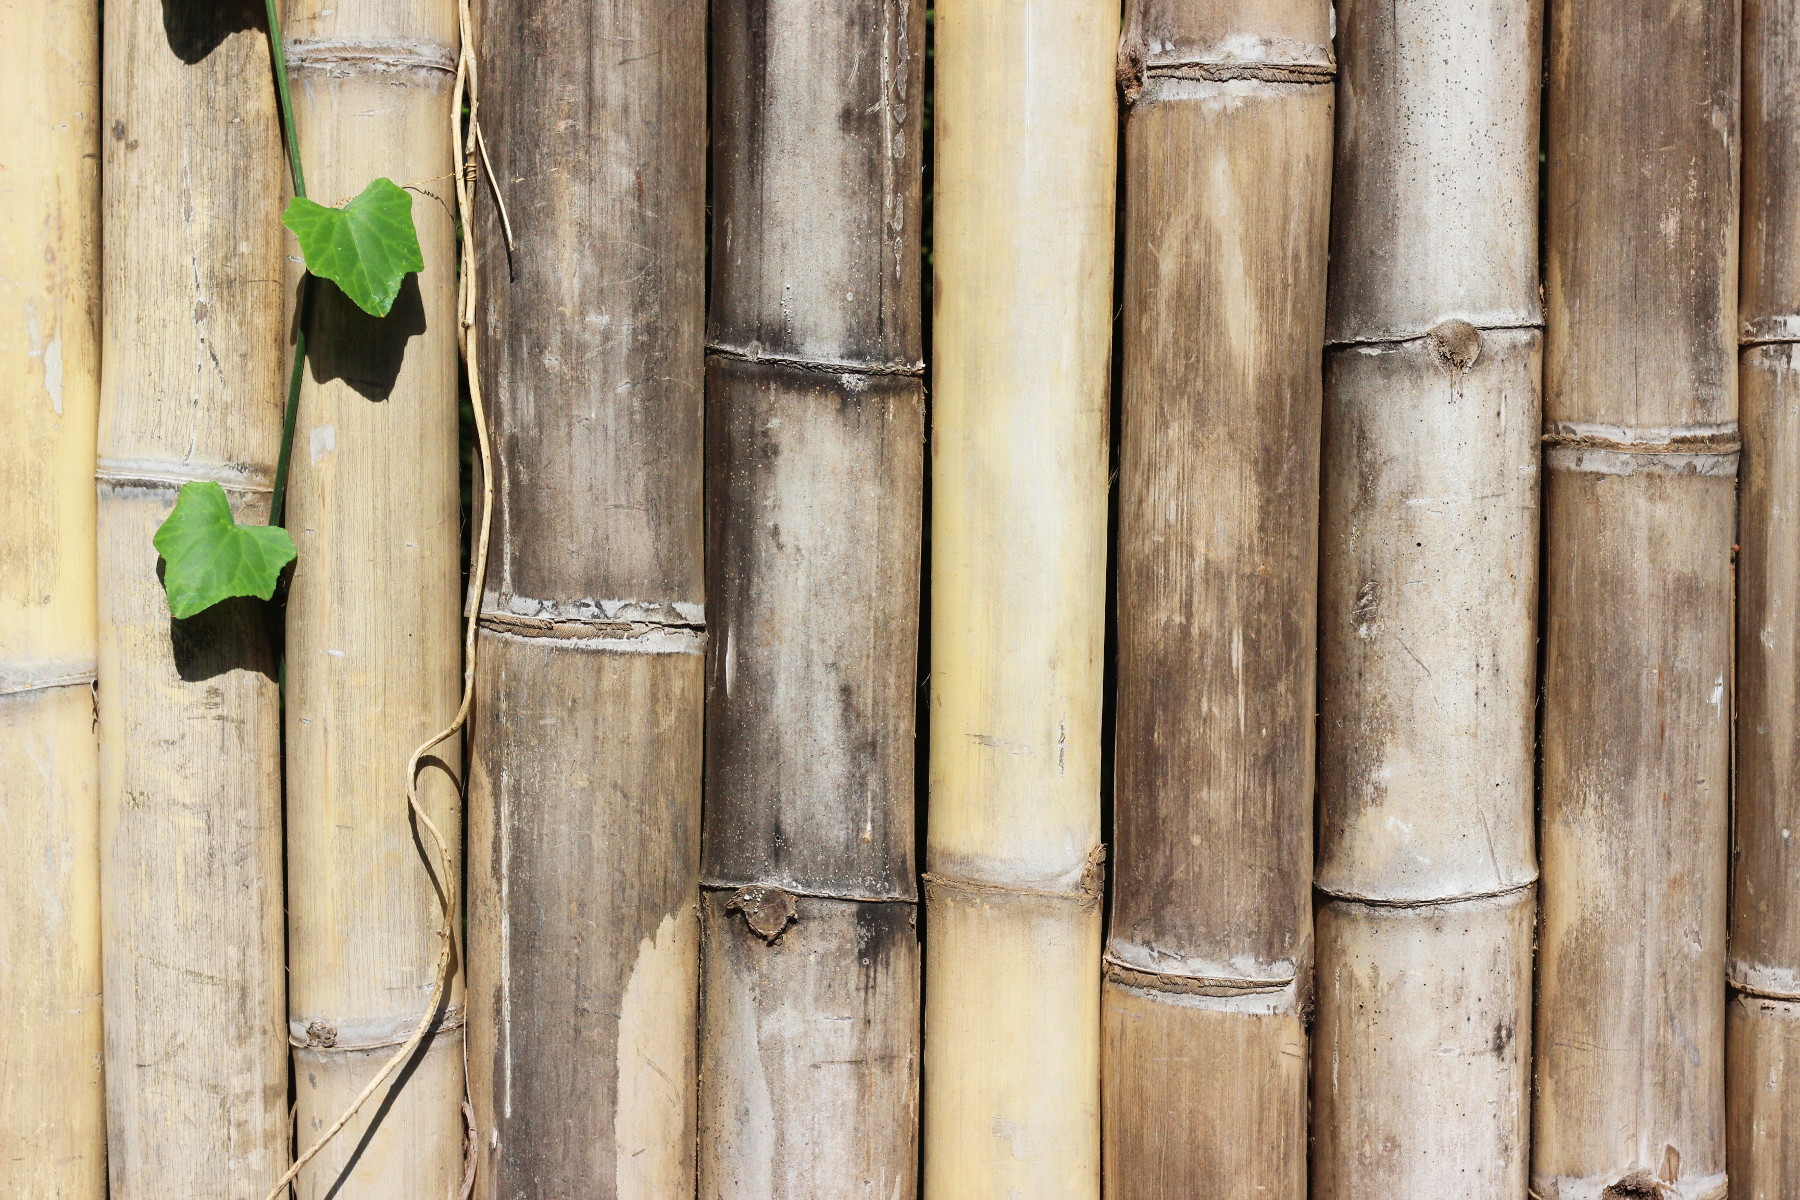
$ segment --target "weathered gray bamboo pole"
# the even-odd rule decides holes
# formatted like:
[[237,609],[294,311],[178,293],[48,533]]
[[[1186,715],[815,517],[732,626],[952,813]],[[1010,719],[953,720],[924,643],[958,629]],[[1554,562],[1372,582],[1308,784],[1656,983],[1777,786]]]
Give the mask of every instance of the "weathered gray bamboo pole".
[[166,4],[116,3],[105,8],[103,133],[104,281],[103,366],[98,448],[102,909],[109,1178],[113,1200],[260,1195],[289,1162],[284,1019],[279,699],[261,603],[231,600],[184,622],[171,620],[151,539],[186,480],[213,480],[224,486],[240,521],[266,520],[286,384],[282,204],[287,184],[264,27],[252,9],[174,0]]
[[1457,1195],[1475,1200],[1519,1200],[1527,1190],[1535,856],[1534,767],[1541,323],[1537,276],[1538,91],[1542,8],[1538,0],[1352,0],[1337,7],[1340,74],[1323,458],[1318,989],[1313,1055],[1312,1195],[1318,1200],[1386,1200]]
[[1045,1200],[1094,1200],[1099,1190],[1100,729],[1106,557],[1106,434],[1116,153],[1113,65],[1119,9],[1112,0],[954,0],[936,5],[932,622],[923,1147],[926,1200],[983,1200],[1011,1194]]
[[94,470],[100,360],[100,13],[93,0],[5,0],[0,3],[0,44],[7,59],[0,77],[0,111],[8,114],[8,145],[0,196],[0,299],[0,494],[0,812],[6,820],[5,848],[0,853],[0,1015],[0,1185],[13,1195],[64,1200],[105,1200],[99,885],[99,751],[95,728],[96,587]]
[[1545,638],[1541,841],[1542,873],[1532,1180],[1543,1200],[1659,1195],[1687,1200],[1725,1195],[1724,977],[1732,655],[1732,569],[1737,441],[1736,303],[1739,32],[1737,4],[1667,0],[1607,5],[1556,0],[1550,7],[1549,92],[1546,111]]
[[1746,1200],[1776,1200],[1800,1193],[1800,853],[1794,841],[1800,822],[1800,528],[1794,521],[1794,498],[1800,487],[1800,195],[1800,82],[1793,69],[1800,56],[1800,5],[1790,0],[1744,0],[1744,81],[1743,242],[1739,337],[1743,445],[1739,571],[1736,808],[1729,972],[1735,994],[1728,1008],[1728,1156],[1733,1196]]
[[920,954],[916,926],[913,753],[923,450],[920,242],[924,5],[916,0],[718,0],[712,26],[713,245],[708,384],[708,567],[712,638],[709,652],[699,1116],[699,1195],[706,1200],[879,1200],[916,1193]]
[[[315,280],[286,523],[299,550],[288,604],[287,695],[290,1035],[295,1047],[296,1137],[303,1150],[326,1131],[431,1011],[439,973],[442,877],[436,844],[407,808],[407,764],[415,747],[451,722],[460,692],[456,285],[450,108],[458,39],[455,0],[288,0],[284,21],[299,143],[311,195],[327,204],[354,196],[377,175],[419,188],[412,208],[426,267],[407,281],[387,318],[368,317],[333,285]],[[301,1200],[453,1196],[464,1174],[462,995],[454,986],[446,993],[432,1035],[295,1181]],[[459,743],[453,738],[438,746],[419,771],[420,800],[460,860]]]
[[510,251],[492,189],[484,189],[480,217],[484,310],[479,316],[483,381],[499,449],[494,547],[482,609],[470,800],[472,1080],[481,1134],[479,1195],[661,1200],[693,1194],[703,665],[702,464],[706,7],[695,0],[642,0],[614,5],[548,0],[527,6],[488,6],[479,40],[484,69],[483,127],[514,238]]
[[1119,1200],[1185,1197],[1305,1197],[1306,1041],[1301,1015],[1310,994],[1314,674],[1320,401],[1334,76],[1328,3],[1298,0],[1220,6],[1138,0],[1128,8],[1122,65],[1129,105],[1125,141],[1123,382],[1119,544],[1119,649],[1115,882],[1105,971],[1103,1093],[1106,1194]]

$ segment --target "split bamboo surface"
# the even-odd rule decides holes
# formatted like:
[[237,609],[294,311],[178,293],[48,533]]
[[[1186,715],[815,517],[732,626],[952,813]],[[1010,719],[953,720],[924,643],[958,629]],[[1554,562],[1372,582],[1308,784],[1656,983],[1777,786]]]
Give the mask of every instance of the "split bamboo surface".
[[1339,97],[1323,456],[1317,994],[1313,1072],[1312,1195],[1319,1200],[1444,1196],[1515,1200],[1527,1191],[1535,857],[1535,693],[1542,340],[1537,278],[1538,89],[1543,10],[1537,0],[1354,0],[1338,7]]
[[263,604],[232,599],[184,622],[171,619],[151,538],[187,480],[221,483],[240,521],[266,521],[285,391],[282,203],[287,188],[265,28],[249,7],[171,1],[167,4],[121,3],[105,7],[103,132],[104,322],[98,457],[100,844],[108,1167],[113,1200],[259,1196],[289,1163],[287,1054],[282,1033],[283,971],[280,736],[277,687]]
[[885,1200],[917,1194],[920,970],[914,849],[914,728],[924,434],[920,270],[924,5],[916,0],[721,0],[712,7],[713,237],[707,420],[709,649],[703,878],[698,1191],[703,1200]]
[[1736,994],[1728,1008],[1728,1155],[1733,1195],[1748,1200],[1774,1200],[1800,1192],[1800,930],[1800,855],[1793,840],[1800,825],[1800,538],[1793,499],[1800,490],[1800,281],[1800,82],[1793,69],[1800,56],[1800,7],[1786,0],[1748,0],[1744,5],[1744,186],[1739,373],[1743,445],[1739,571],[1736,803],[1729,973]]
[[527,6],[486,6],[480,42],[486,87],[481,119],[506,215],[489,187],[477,218],[485,308],[478,316],[482,378],[499,448],[493,550],[482,605],[470,799],[472,1082],[480,1134],[479,1197],[587,1196],[612,1200],[673,1200],[694,1193],[699,915],[698,892],[705,620],[702,566],[706,5],[692,0],[603,5],[554,0]]
[[1184,1197],[1305,1197],[1306,1039],[1302,1024],[1312,958],[1311,896],[1319,427],[1334,83],[1329,4],[1304,0],[1201,6],[1142,0],[1128,9],[1121,66],[1129,105],[1125,131],[1121,445],[1118,592],[1119,662],[1115,787],[1116,873],[1105,965],[1103,1087],[1106,1194],[1123,1200]]
[[949,0],[936,5],[932,619],[924,1085],[924,1195],[930,1200],[974,1200],[1013,1194],[1047,1200],[1094,1198],[1099,1190],[1100,728],[1105,599],[1109,342],[1116,140],[1113,82],[1118,8],[1100,0]]
[[1551,5],[1546,122],[1545,618],[1540,917],[1532,1187],[1545,1200],[1658,1195],[1694,1200],[1725,1195],[1725,935],[1732,670],[1732,563],[1737,455],[1737,247],[1738,5],[1661,0],[1638,5]]
[[[408,812],[407,763],[416,746],[451,723],[460,694],[456,287],[450,99],[458,41],[454,0],[289,0],[284,19],[298,139],[310,195],[326,205],[349,199],[379,175],[416,188],[412,210],[426,266],[406,281],[388,317],[369,317],[332,284],[315,279],[307,317],[308,361],[302,385],[286,523],[299,550],[288,602],[286,678],[289,1036],[294,1046],[296,1144],[304,1150],[330,1126],[431,1010],[439,972],[442,887],[449,887],[433,836]],[[454,987],[443,995],[432,1034],[295,1181],[300,1200],[455,1196],[463,1176],[462,996]],[[459,741],[438,744],[419,769],[420,802],[446,839],[452,867],[460,861]]]
[[0,859],[0,1139],[0,1160],[8,1192],[57,1200],[105,1200],[98,858],[99,754],[95,725],[96,590],[94,469],[100,357],[100,36],[98,7],[87,0],[0,2],[0,42],[14,56],[0,76],[0,110],[9,114],[9,142],[0,198],[0,430],[0,719],[0,809],[7,821],[6,849]]

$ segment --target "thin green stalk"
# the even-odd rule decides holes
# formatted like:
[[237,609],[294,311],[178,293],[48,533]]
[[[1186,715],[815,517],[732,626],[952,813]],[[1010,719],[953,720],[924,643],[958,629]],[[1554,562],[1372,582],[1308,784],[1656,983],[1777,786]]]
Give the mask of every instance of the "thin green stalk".
[[[303,274],[297,306],[294,353],[284,410],[281,437],[268,521],[271,526],[280,526],[284,516],[285,498],[305,355],[310,276]],[[269,39],[279,107],[295,196],[305,198],[306,192],[302,164],[296,134],[279,12],[279,0],[265,0]]]

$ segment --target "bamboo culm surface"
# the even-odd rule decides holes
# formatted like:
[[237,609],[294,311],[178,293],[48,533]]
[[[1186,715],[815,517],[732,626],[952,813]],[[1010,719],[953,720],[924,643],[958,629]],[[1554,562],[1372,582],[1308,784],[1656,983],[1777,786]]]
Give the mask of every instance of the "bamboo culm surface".
[[102,380],[97,459],[102,922],[108,1168],[112,1200],[261,1195],[289,1162],[288,1075],[284,1022],[280,730],[275,671],[263,609],[255,599],[230,600],[186,621],[171,620],[151,539],[187,480],[222,484],[240,522],[266,521],[285,391],[282,203],[286,184],[266,34],[256,13],[202,3],[109,4],[104,11]]
[[1800,528],[1792,518],[1800,479],[1800,179],[1800,90],[1792,66],[1800,55],[1800,6],[1789,0],[1747,0],[1744,5],[1743,210],[1739,372],[1743,449],[1738,529],[1737,740],[1729,976],[1734,992],[1727,1013],[1727,1137],[1732,1196],[1745,1200],[1777,1200],[1800,1192],[1800,979],[1800,854],[1793,833],[1800,825],[1800,683]]
[[1339,102],[1322,465],[1318,972],[1312,1082],[1312,1195],[1318,1200],[1360,1200],[1453,1195],[1479,1200],[1516,1200],[1527,1192],[1535,858],[1534,743],[1542,340],[1537,278],[1538,90],[1543,8],[1537,0],[1353,0],[1338,7]]
[[917,1193],[920,969],[914,853],[914,728],[924,427],[920,298],[924,5],[918,1],[722,0],[712,6],[712,280],[708,351],[707,490],[710,627],[703,875],[698,1194],[706,1200],[884,1200]]
[[1543,856],[1536,1017],[1532,1189],[1546,1200],[1652,1195],[1712,1200],[1725,1195],[1724,978],[1732,654],[1732,562],[1737,454],[1736,352],[1738,5],[1666,0],[1608,7],[1554,0],[1549,9],[1546,157],[1545,573],[1540,852]]
[[1098,998],[1101,878],[1099,780],[1106,553],[1108,373],[1116,129],[1113,77],[1117,6],[1097,0],[952,0],[936,5],[934,349],[929,796],[923,1141],[926,1200],[980,1200],[1012,1193],[1044,1200],[1091,1200],[1099,1189]]
[[661,1200],[693,1194],[699,925],[698,874],[705,632],[702,495],[704,286],[706,5],[696,0],[607,5],[552,0],[527,6],[486,5],[479,41],[486,83],[482,123],[507,216],[487,191],[478,214],[485,307],[477,316],[483,375],[499,448],[493,554],[483,595],[470,791],[471,1073],[479,1130],[478,1197],[588,1196],[610,1200]]
[[[310,195],[328,204],[350,197],[376,175],[417,187],[412,210],[426,267],[406,280],[388,317],[369,317],[332,284],[314,280],[306,309],[308,357],[301,390],[286,521],[299,551],[287,604],[286,685],[289,1037],[293,1043],[297,1141],[308,1147],[332,1125],[431,1009],[439,972],[442,870],[433,840],[408,811],[406,767],[412,748],[450,723],[459,695],[456,280],[450,106],[458,43],[454,0],[289,0],[283,20],[299,147]],[[463,1177],[463,1013],[459,988],[443,995],[432,1034],[295,1181],[300,1200],[453,1196]],[[458,861],[460,746],[451,738],[420,765],[420,801]]]
[[96,589],[94,468],[100,358],[100,32],[98,7],[88,0],[0,2],[0,43],[11,57],[0,77],[0,110],[10,115],[5,185],[0,195],[0,403],[0,566],[0,809],[8,824],[0,864],[0,1019],[0,1171],[13,1194],[62,1200],[104,1200],[106,1193],[102,1069],[100,921],[98,872],[99,757],[95,726]]
[[1207,6],[1140,0],[1128,7],[1121,70],[1126,96],[1118,614],[1119,648],[1115,794],[1115,874],[1104,983],[1103,1097],[1106,1194],[1123,1200],[1247,1197],[1299,1200],[1305,1195],[1306,1039],[1301,1020],[1310,987],[1314,679],[1320,382],[1334,88],[1329,5],[1308,0]]

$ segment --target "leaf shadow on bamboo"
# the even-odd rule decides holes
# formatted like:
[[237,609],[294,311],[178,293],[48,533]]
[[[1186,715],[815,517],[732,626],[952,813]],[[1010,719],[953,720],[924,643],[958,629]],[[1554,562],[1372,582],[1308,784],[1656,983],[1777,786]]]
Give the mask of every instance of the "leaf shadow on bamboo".
[[202,61],[233,34],[248,31],[261,31],[263,15],[259,0],[162,0],[164,30],[171,51],[184,63],[192,65]]
[[387,317],[376,317],[362,310],[337,285],[322,279],[313,282],[306,357],[316,385],[341,380],[367,401],[386,402],[396,386],[411,342],[427,332],[428,324],[416,275],[407,275]]
[[[182,682],[201,683],[238,670],[254,671],[273,682],[276,678],[273,653],[250,632],[266,625],[264,610],[267,602],[251,597],[236,597],[221,602],[187,619],[169,617],[169,638],[174,666]],[[159,559],[156,570],[159,588],[163,585],[164,563]]]

